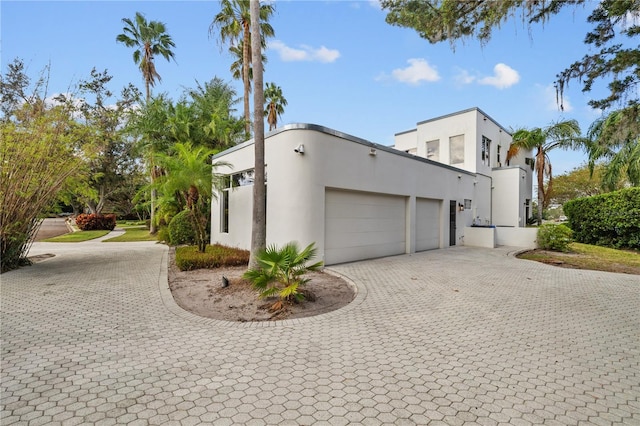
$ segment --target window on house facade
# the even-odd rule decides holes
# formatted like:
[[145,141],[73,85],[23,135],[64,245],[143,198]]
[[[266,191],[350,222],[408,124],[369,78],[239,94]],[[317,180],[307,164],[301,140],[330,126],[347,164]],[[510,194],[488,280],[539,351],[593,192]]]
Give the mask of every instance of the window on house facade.
[[[254,185],[255,173],[254,168],[240,172],[223,176],[222,181],[222,193],[220,207],[221,205],[220,220],[220,233],[229,233],[229,193],[233,188]],[[265,168],[265,185],[267,178],[267,173]]]
[[534,170],[535,162],[534,158],[527,158],[529,157],[525,158],[525,164],[529,165],[531,168],[531,170]]
[[220,233],[229,233],[229,192],[229,188],[227,188],[222,191],[221,204],[221,212],[220,216],[221,220],[220,227]]
[[490,166],[490,151],[491,141],[488,137],[482,136],[481,149],[481,158],[482,164],[486,166]]
[[458,135],[449,138],[450,152],[450,164],[459,164],[464,163],[464,135]]
[[427,141],[426,144],[426,158],[435,161],[439,161],[439,149],[440,147],[439,140],[433,140],[431,141]]
[[497,162],[498,167],[501,167],[501,145],[497,145]]

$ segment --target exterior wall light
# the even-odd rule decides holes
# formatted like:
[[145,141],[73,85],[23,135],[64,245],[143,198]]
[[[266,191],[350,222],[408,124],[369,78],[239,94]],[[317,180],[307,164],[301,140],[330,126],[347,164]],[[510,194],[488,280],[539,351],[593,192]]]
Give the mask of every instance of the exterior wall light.
[[371,148],[369,152],[369,155],[372,156],[376,156],[377,154],[377,153],[376,149],[372,148]]
[[305,149],[304,151],[304,146],[303,144],[299,144],[293,151],[301,155],[304,155]]

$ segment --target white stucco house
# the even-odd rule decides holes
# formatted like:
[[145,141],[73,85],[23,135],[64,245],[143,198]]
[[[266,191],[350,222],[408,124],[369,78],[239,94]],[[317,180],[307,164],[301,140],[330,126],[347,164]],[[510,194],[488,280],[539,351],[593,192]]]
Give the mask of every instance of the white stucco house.
[[[523,227],[531,213],[530,205],[532,182],[531,153],[523,153],[506,165],[506,157],[511,139],[509,132],[477,107],[418,123],[416,128],[395,135],[395,147],[384,146],[314,124],[290,124],[266,134],[265,157],[267,181],[267,243],[279,245],[295,240],[303,247],[315,241],[319,257],[328,265],[364,259],[442,248],[460,244],[476,244],[478,226],[493,226],[485,229],[514,228]],[[220,168],[216,172],[228,174],[224,188],[212,202],[211,242],[248,249],[251,240],[254,154],[253,139],[218,154],[212,160],[231,163],[232,169]]]

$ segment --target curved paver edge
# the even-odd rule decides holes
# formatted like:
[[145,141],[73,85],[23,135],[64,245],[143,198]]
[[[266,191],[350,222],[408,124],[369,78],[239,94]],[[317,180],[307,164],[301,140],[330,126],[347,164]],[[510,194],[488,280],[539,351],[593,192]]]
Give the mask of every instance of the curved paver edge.
[[196,315],[180,307],[175,301],[169,287],[168,278],[168,247],[163,253],[158,280],[158,286],[161,299],[164,305],[170,312],[183,319],[197,324],[206,325],[214,325],[244,328],[290,326],[306,323],[315,322],[329,318],[336,315],[340,315],[353,309],[364,301],[368,293],[367,289],[363,284],[355,282],[349,277],[330,269],[325,268],[323,272],[328,273],[344,280],[355,290],[355,295],[352,301],[346,305],[333,311],[309,317],[288,319],[272,321],[258,321],[242,322],[221,320],[213,318],[209,318]]

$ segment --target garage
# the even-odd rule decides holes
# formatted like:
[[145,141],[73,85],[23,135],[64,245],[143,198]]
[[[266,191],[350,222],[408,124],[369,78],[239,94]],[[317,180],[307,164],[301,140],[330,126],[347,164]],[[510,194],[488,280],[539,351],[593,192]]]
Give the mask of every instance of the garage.
[[334,189],[326,189],[325,196],[325,265],[402,254],[406,252],[406,197],[374,193],[350,191]]
[[440,208],[441,204],[440,200],[421,198],[416,198],[416,251],[422,251],[436,249],[440,247]]

